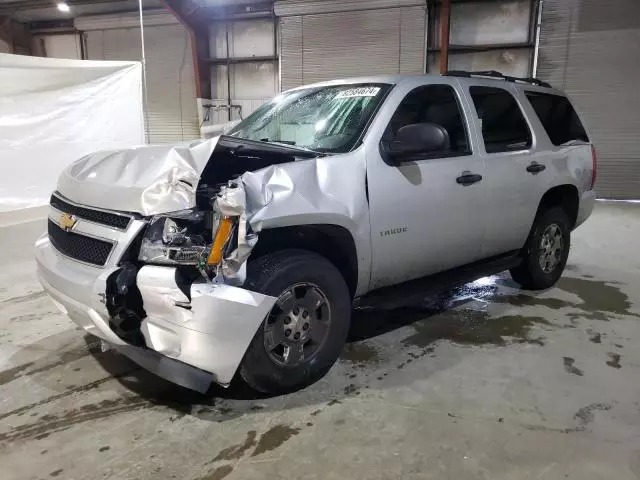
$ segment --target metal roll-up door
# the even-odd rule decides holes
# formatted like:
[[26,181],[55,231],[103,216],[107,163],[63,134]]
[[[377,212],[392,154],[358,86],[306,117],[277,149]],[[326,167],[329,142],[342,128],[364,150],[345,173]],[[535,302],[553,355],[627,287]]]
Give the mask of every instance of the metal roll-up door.
[[[423,73],[425,66],[425,24],[426,12],[424,2],[415,5],[390,8],[364,9],[326,13],[327,8],[339,9],[340,5],[333,3],[322,9],[322,2],[307,3],[312,13],[293,15],[287,14],[305,12],[301,6],[289,9],[276,5],[276,14],[284,15],[280,22],[281,90],[305,84],[331,79],[357,76],[405,73]],[[354,5],[347,2],[344,8]],[[376,5],[382,2],[368,2]],[[404,2],[391,2],[397,5]]]
[[596,0],[544,0],[538,76],[567,92],[582,115],[599,153],[599,165],[596,189],[600,197],[623,199],[640,199],[640,98],[640,91],[637,80],[640,76],[640,57],[637,52],[640,41],[640,3],[636,0],[614,0],[607,2]]
[[[159,25],[149,25],[144,27],[148,103],[147,107],[149,130],[148,143],[172,143],[200,138],[197,109],[192,51],[188,32],[183,26],[170,20],[174,23]],[[86,31],[88,59],[119,60],[141,60],[140,42],[140,30],[136,28],[103,28]]]

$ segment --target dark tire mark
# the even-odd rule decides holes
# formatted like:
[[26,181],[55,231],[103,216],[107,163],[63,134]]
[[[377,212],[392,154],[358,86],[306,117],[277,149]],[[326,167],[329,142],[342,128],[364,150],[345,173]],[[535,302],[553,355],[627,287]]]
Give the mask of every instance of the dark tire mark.
[[45,297],[47,294],[43,291],[38,291],[36,292],[32,292],[21,296],[15,297],[10,298],[1,302],[1,304],[13,304],[22,303],[26,302]]

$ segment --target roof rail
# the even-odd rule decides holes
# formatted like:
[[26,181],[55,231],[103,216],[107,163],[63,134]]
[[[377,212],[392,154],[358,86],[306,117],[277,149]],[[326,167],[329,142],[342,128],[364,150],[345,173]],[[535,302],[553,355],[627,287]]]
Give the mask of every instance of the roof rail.
[[473,77],[488,78],[506,81],[507,82],[520,83],[524,83],[547,88],[552,88],[550,84],[541,80],[534,78],[524,78],[508,76],[505,75],[500,72],[492,70],[488,71],[459,71],[449,71],[444,74],[445,76],[464,77]]

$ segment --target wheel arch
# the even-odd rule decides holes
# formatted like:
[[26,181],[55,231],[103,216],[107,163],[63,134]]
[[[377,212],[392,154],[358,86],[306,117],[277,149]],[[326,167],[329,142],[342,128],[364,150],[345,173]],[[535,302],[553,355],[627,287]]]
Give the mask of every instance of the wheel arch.
[[570,228],[573,229],[576,223],[579,209],[579,192],[576,186],[569,184],[565,184],[552,187],[542,196],[536,214],[536,221],[540,215],[551,207],[558,206],[562,208],[568,216],[570,223]]
[[311,251],[324,257],[336,267],[342,275],[349,289],[352,299],[358,290],[359,274],[358,269],[359,265],[355,239],[349,230],[345,227],[333,224],[309,224],[304,225],[276,227],[264,229],[260,232],[258,241],[251,254],[250,260],[280,250],[293,248]]

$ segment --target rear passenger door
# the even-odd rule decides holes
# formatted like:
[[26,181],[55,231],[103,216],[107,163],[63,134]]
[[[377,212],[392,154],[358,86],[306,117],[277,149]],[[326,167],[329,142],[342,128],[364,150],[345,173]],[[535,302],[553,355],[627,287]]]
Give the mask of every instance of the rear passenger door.
[[475,111],[475,120],[480,136],[480,155],[484,158],[485,170],[484,182],[487,192],[485,217],[486,221],[483,248],[483,257],[489,257],[522,248],[530,231],[541,196],[541,191],[546,183],[544,171],[538,172],[530,172],[535,161],[535,141],[530,123],[526,120],[521,104],[510,87],[470,86],[468,92]]
[[[401,96],[396,107],[383,122],[380,143],[367,152],[367,172],[372,242],[372,267],[371,288],[373,289],[420,277],[472,262],[480,257],[484,226],[483,215],[484,184],[481,180],[484,173],[482,161],[473,155],[467,120],[459,94],[452,85],[442,83],[416,86]],[[393,141],[400,127],[416,123],[435,123],[447,130],[450,145],[442,151],[416,155],[397,165],[384,157],[384,143]],[[479,178],[471,183],[462,178],[465,174]]]

